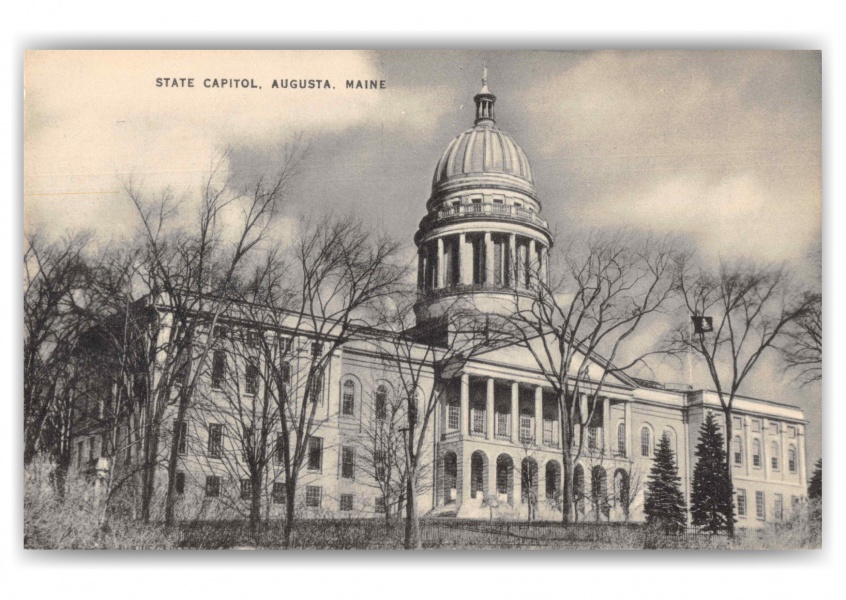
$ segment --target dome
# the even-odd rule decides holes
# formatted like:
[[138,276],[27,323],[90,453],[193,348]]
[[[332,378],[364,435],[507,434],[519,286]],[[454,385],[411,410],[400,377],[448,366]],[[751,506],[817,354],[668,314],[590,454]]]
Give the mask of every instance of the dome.
[[456,137],[449,145],[437,165],[433,180],[433,191],[441,185],[452,179],[477,174],[502,174],[517,177],[533,185],[533,174],[527,158],[521,147],[505,132],[488,122],[479,124]]

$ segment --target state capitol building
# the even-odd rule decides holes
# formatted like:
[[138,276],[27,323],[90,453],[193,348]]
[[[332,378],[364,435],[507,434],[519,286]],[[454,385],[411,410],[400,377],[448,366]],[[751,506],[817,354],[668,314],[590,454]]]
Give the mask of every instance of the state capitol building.
[[[529,351],[517,345],[489,349],[465,361],[457,372],[440,372],[423,364],[426,385],[442,389],[425,436],[427,466],[417,487],[419,515],[444,518],[522,519],[561,520],[562,453],[557,399]],[[494,96],[485,80],[476,98],[476,122],[451,141],[435,165],[431,194],[414,240],[417,250],[418,303],[413,307],[418,323],[431,322],[465,300],[483,314],[497,314],[529,287],[531,265],[538,265],[538,277],[546,277],[552,240],[528,157],[512,136],[497,127]],[[617,372],[605,378],[583,452],[573,470],[578,520],[643,521],[643,494],[657,442],[666,435],[675,454],[682,490],[689,507],[699,429],[709,412],[724,419],[716,392],[674,388],[659,383],[633,379]],[[370,341],[353,339],[332,355],[322,378],[314,430],[301,471],[297,502],[303,516],[382,518],[387,508],[364,449],[372,422],[398,387],[383,357]],[[751,397],[736,397],[731,458],[738,527],[752,527],[784,518],[806,496],[805,419],[799,407]],[[245,475],[239,481],[237,451],[230,446],[225,413],[189,412],[186,425],[189,442],[182,449],[176,491],[207,506],[210,498],[243,499]],[[268,466],[268,515],[283,515],[279,469],[273,462]],[[76,440],[80,461],[98,442],[94,437]],[[608,502],[591,502],[591,490],[605,493]],[[603,361],[591,361],[590,370],[601,371]],[[210,387],[220,386],[212,365]],[[631,503],[620,497],[634,491]],[[292,376],[294,395],[298,384]]]

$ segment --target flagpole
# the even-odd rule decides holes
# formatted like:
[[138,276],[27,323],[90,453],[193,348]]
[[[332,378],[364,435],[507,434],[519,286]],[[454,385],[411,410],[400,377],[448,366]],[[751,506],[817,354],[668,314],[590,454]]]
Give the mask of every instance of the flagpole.
[[689,341],[687,349],[688,374],[689,380],[689,389],[693,390],[692,379],[692,335],[691,324],[693,320],[691,317],[688,321],[688,329]]

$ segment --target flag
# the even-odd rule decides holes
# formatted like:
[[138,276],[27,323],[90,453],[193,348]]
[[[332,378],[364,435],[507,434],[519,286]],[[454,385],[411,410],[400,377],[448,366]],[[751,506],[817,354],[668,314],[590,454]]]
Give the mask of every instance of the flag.
[[712,317],[702,316],[692,316],[692,319],[695,333],[699,334],[711,332],[713,331],[713,321]]

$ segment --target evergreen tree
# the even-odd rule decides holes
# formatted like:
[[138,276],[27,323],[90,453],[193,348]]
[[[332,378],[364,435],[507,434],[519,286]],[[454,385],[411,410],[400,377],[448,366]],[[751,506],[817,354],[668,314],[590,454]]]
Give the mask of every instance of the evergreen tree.
[[729,519],[734,520],[733,490],[726,472],[726,456],[723,436],[712,414],[708,414],[700,430],[700,436],[696,451],[697,462],[694,471],[693,485],[691,497],[691,513],[693,525],[713,533],[728,529]]
[[808,496],[810,500],[822,500],[822,459],[820,458],[817,462],[811,477],[808,489]]
[[677,471],[674,454],[670,446],[670,442],[668,436],[663,436],[656,451],[654,462],[649,475],[647,485],[647,496],[643,506],[647,523],[660,525],[666,532],[675,532],[683,530],[686,526],[686,508]]

